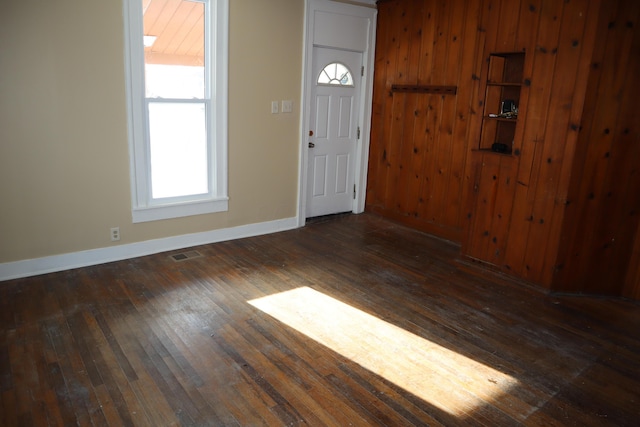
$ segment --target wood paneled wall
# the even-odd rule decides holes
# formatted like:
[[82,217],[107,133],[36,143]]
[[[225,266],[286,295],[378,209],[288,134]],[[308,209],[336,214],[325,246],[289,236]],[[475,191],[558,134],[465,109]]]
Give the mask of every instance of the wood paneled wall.
[[625,279],[625,286],[622,293],[623,296],[631,299],[640,300],[640,225],[634,237],[634,247],[632,251],[626,278]]
[[599,15],[597,36],[591,64],[584,111],[572,168],[572,174],[557,265],[559,270],[554,278],[553,288],[563,291],[618,295],[640,299],[640,267],[638,227],[640,216],[640,1],[608,1],[604,3]]
[[[553,290],[631,296],[640,296],[640,232],[638,227],[640,208],[640,170],[639,112],[633,101],[639,97],[638,2],[634,0],[527,0],[399,0],[380,1],[367,209],[439,236],[461,242],[464,255]],[[519,115],[512,156],[478,150],[481,128],[488,55],[492,52],[526,52]],[[392,92],[393,85],[457,85],[457,95],[436,95]]]
[[[526,52],[519,120],[514,141],[514,156],[502,160],[499,168],[486,158],[497,155],[484,152],[474,158],[474,167],[483,181],[474,181],[477,195],[469,210],[470,223],[468,237],[464,249],[469,256],[489,262],[506,271],[546,287],[550,286],[555,268],[571,172],[571,163],[578,137],[595,37],[599,2],[586,0],[519,2],[506,0],[486,2],[483,20],[487,33],[485,56],[494,51],[512,50]],[[496,206],[485,206],[483,195],[487,175],[496,176],[496,181],[503,184],[492,193]],[[474,134],[472,142],[479,137]]]
[[[395,219],[442,237],[457,241],[462,239],[462,213],[468,138],[471,120],[471,104],[475,91],[473,76],[479,74],[481,49],[478,29],[481,12],[481,0],[461,1],[413,1],[397,0],[379,2],[372,125],[367,197],[367,209]],[[392,85],[457,86],[457,93],[453,95],[412,92],[392,92]]]

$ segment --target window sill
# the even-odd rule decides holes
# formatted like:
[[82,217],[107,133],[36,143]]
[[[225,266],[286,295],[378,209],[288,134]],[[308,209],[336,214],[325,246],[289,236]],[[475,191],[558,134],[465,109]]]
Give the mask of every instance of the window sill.
[[133,223],[137,223],[183,217],[211,213],[228,211],[228,197],[218,199],[211,199],[203,201],[188,202],[176,204],[138,208],[132,209],[132,215]]

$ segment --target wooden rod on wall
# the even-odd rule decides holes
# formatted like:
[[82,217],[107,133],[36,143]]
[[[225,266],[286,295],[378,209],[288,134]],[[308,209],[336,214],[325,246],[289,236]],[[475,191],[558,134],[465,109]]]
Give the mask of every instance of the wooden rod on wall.
[[457,86],[447,86],[425,85],[392,85],[391,92],[403,92],[420,93],[433,94],[452,95],[456,95],[457,91]]

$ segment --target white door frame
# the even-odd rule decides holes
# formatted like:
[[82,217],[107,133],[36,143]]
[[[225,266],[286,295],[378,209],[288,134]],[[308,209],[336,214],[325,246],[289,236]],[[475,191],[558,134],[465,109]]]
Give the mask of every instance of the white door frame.
[[370,138],[376,25],[377,11],[374,7],[343,3],[329,0],[305,0],[305,20],[302,75],[301,126],[299,166],[297,223],[300,227],[305,225],[306,219],[308,148],[312,90],[315,80],[312,72],[313,52],[314,46],[356,51],[363,53],[364,74],[360,88],[359,101],[360,109],[358,121],[360,125],[360,138],[356,141],[355,168],[354,175],[356,187],[356,198],[353,203],[352,213],[364,212]]

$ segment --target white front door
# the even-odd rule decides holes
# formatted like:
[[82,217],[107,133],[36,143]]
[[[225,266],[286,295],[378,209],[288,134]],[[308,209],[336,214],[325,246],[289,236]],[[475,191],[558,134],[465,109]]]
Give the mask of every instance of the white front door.
[[311,96],[310,127],[309,131],[306,218],[351,211],[354,205],[355,183],[355,161],[356,145],[358,137],[359,99],[361,79],[362,53],[315,47],[313,51],[313,85]]

